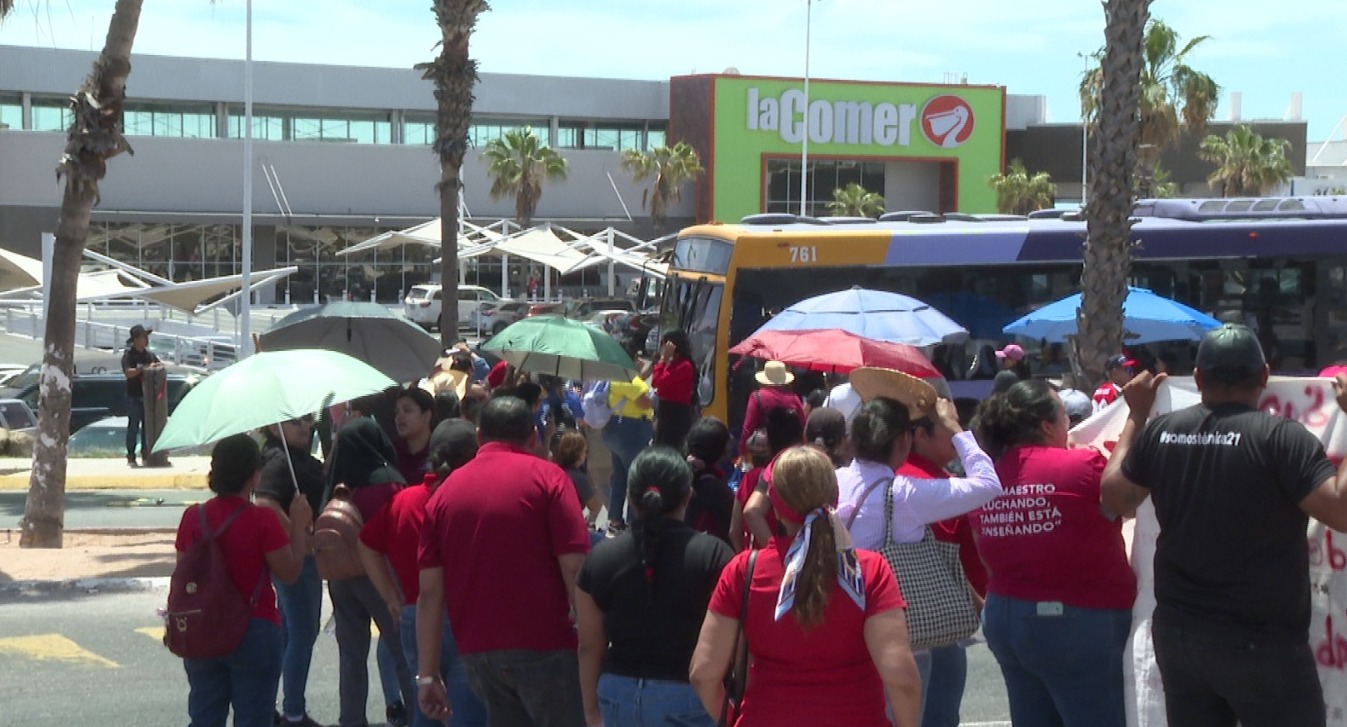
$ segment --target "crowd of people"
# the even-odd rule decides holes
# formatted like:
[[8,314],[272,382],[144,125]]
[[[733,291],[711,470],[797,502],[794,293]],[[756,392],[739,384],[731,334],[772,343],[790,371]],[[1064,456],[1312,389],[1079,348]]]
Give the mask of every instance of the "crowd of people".
[[[332,498],[348,496],[362,517],[357,550],[364,574],[326,582],[336,621],[341,726],[365,726],[371,621],[380,627],[379,668],[389,724],[589,727],[639,725],[880,725],[957,726],[967,673],[966,639],[914,646],[909,629],[915,584],[896,574],[889,551],[933,540],[956,547],[963,580],[1004,680],[1014,725],[1125,725],[1124,654],[1137,587],[1122,534],[1123,519],[1151,496],[1162,531],[1156,562],[1155,647],[1173,725],[1323,725],[1326,717],[1308,634],[1307,517],[1347,530],[1347,467],[1336,469],[1304,426],[1256,410],[1269,371],[1253,332],[1228,324],[1204,338],[1194,360],[1201,405],[1151,418],[1156,389],[1165,378],[1120,355],[1093,399],[1125,398],[1130,418],[1113,453],[1068,445],[1068,430],[1091,410],[1090,397],[1018,371],[1006,376],[967,420],[927,382],[894,371],[835,384],[827,393],[796,392],[796,374],[779,361],[763,365],[739,429],[698,413],[695,372],[686,335],[666,332],[656,356],[629,382],[563,382],[484,362],[465,347],[453,349],[421,383],[267,428],[261,449],[246,435],[216,445],[209,482],[216,497],[183,513],[179,550],[201,537],[200,507],[213,527],[239,509],[248,515],[221,537],[240,593],[254,591],[254,628],[232,654],[215,660],[186,659],[192,725],[221,725],[232,705],[237,725],[314,724],[306,705],[307,676],[319,625],[323,586],[309,532]],[[604,443],[613,466],[607,483],[590,478],[589,446]],[[315,423],[332,432],[325,465],[311,454]],[[1025,352],[1009,345],[997,353],[1012,372]],[[1347,373],[1335,378],[1339,406],[1347,411]]]

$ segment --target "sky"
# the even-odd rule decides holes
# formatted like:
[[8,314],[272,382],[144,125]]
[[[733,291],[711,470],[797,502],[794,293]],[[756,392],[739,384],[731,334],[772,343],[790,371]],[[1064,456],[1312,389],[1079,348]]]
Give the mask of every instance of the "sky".
[[[807,26],[811,78],[919,82],[963,81],[1005,86],[1010,94],[1046,96],[1049,122],[1072,122],[1079,116],[1076,88],[1089,53],[1102,46],[1104,18],[1100,0],[710,0],[491,0],[492,10],[482,15],[470,46],[482,72],[659,80],[688,73],[717,73],[733,67],[746,75],[803,76]],[[1286,119],[1294,93],[1301,92],[1310,141],[1347,137],[1347,99],[1340,78],[1347,65],[1347,45],[1339,37],[1347,22],[1347,1],[1328,0],[1154,0],[1151,12],[1188,37],[1210,35],[1190,56],[1190,65],[1211,75],[1223,88],[1216,119],[1230,119],[1230,92],[1240,93],[1242,119]],[[253,0],[253,53],[256,60],[405,68],[433,57],[438,34],[428,0]],[[153,0],[145,2],[135,46],[136,53],[234,59],[244,58],[246,0]],[[101,45],[115,0],[17,0],[17,9],[0,28],[0,44],[97,50]]]

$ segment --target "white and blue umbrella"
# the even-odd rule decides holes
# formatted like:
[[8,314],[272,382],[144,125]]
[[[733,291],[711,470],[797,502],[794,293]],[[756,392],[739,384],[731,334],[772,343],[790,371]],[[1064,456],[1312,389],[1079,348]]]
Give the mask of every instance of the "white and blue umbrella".
[[793,304],[776,315],[755,332],[833,329],[843,330],[863,338],[922,347],[942,343],[957,343],[968,339],[968,331],[936,309],[917,299],[896,293],[854,287],[847,290],[812,297]]
[[[1214,318],[1190,307],[1141,288],[1129,287],[1123,306],[1125,338],[1130,343],[1143,343],[1172,340],[1200,340],[1207,331],[1219,327],[1220,322]],[[1003,332],[1010,335],[1060,342],[1077,333],[1077,312],[1081,304],[1082,294],[1078,293],[1047,305],[1005,326]]]

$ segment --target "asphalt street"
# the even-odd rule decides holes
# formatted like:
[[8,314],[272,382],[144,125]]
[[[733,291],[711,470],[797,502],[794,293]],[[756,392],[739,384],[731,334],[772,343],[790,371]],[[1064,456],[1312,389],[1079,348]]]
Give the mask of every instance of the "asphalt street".
[[[82,490],[67,492],[65,500],[65,527],[74,530],[124,528],[137,529],[172,529],[177,528],[185,506],[208,499],[210,493],[206,491],[182,490]],[[0,490],[0,530],[17,527],[23,515],[27,492],[23,490]],[[125,466],[118,460],[110,460],[110,466]]]
[[[0,725],[97,724],[115,727],[184,724],[187,686],[180,662],[159,643],[162,626],[156,613],[167,597],[164,591],[124,593],[90,593],[72,590],[49,593],[0,593],[0,694],[5,694],[5,707],[0,712]],[[963,712],[964,724],[985,727],[1009,725],[1007,704],[1000,673],[986,647],[978,644],[969,650],[969,674]],[[337,644],[328,626],[317,645],[308,690],[310,713],[324,725],[337,722]],[[382,693],[373,679],[368,712],[374,725],[383,715]],[[332,610],[324,603],[324,624]],[[372,654],[369,673],[377,673]]]

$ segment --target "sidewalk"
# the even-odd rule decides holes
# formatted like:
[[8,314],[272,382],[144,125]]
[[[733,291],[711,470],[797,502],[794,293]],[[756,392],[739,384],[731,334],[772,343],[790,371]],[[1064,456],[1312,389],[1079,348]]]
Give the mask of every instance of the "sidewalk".
[[[176,560],[173,529],[114,529],[66,530],[61,549],[20,548],[18,529],[0,531],[0,594],[16,591],[68,589],[118,591],[166,588]],[[198,489],[207,497],[207,478],[211,458],[202,456],[172,458],[170,466],[161,468],[131,467],[119,458],[82,458],[68,460],[65,490],[147,489]],[[31,460],[0,457],[0,490],[28,490],[31,473]]]
[[[169,467],[130,467],[120,458],[74,458],[67,461],[66,490],[129,489],[197,489],[206,490],[210,461],[209,456],[186,456],[172,458]],[[0,490],[25,490],[29,488],[32,464],[28,459],[0,458]]]

